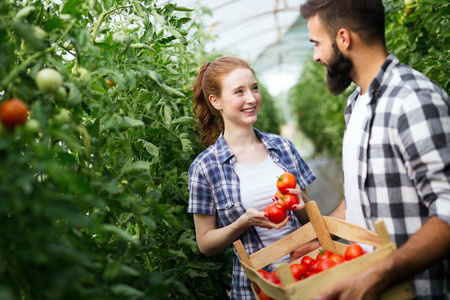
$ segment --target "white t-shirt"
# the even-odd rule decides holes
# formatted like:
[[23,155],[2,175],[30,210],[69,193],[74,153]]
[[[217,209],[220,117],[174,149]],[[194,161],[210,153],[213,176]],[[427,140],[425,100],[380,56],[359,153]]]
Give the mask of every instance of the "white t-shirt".
[[[366,123],[368,116],[367,106],[370,100],[368,92],[363,95],[359,95],[357,100],[353,108],[343,141],[343,161],[344,183],[344,193],[346,201],[345,214],[346,221],[360,226],[367,229],[367,227],[362,210],[359,193],[358,182],[358,159],[360,144],[364,131],[363,127]],[[364,251],[369,252],[373,251],[373,247],[365,244],[360,244],[364,250]]]
[[[254,208],[263,211],[265,207],[273,203],[273,199],[277,190],[276,184],[277,178],[284,173],[284,170],[279,166],[268,156],[264,161],[256,164],[246,164],[234,163],[233,165],[234,169],[238,176],[240,181],[240,192],[242,205],[245,209]],[[265,247],[282,238],[295,230],[295,228],[292,221],[289,221],[287,225],[279,230],[273,229],[270,230],[262,227],[254,226],[262,242]],[[289,255],[286,256],[273,263],[288,262],[289,260]]]

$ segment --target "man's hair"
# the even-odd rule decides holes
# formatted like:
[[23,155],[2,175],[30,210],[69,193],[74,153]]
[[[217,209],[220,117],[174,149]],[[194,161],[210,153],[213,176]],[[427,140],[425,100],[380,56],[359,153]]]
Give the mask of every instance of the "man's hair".
[[384,7],[381,0],[308,0],[305,4],[301,5],[300,10],[301,15],[305,20],[317,15],[326,27],[327,31],[334,40],[337,33],[340,28],[345,28],[357,34],[365,43],[370,45],[377,44],[381,44],[385,45],[385,16]]

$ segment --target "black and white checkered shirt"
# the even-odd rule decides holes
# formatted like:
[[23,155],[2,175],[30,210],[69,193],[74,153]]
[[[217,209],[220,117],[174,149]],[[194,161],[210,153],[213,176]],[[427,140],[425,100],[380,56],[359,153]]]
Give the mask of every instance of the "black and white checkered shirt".
[[[390,54],[369,87],[370,102],[367,108],[368,120],[364,128],[364,134],[359,144],[358,185],[363,213],[369,229],[374,230],[374,222],[379,219],[383,220],[392,239],[400,247],[432,216],[437,216],[450,224],[450,100],[446,92],[424,75],[410,67],[400,64],[394,54]],[[418,299],[448,299],[448,291],[443,291],[445,286],[449,287],[448,276],[449,261],[447,260],[427,270],[414,278],[413,283]],[[360,91],[359,87],[349,98],[345,113],[347,125]]]

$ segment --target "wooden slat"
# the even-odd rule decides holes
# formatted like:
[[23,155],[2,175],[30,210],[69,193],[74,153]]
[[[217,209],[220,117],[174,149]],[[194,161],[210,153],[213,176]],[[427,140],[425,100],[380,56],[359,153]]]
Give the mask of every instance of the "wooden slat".
[[252,268],[254,268],[254,267],[243,245],[241,240],[240,239],[236,241],[233,244],[236,250],[241,261],[242,261],[247,265]]
[[262,268],[297,249],[300,246],[316,238],[317,236],[311,223],[307,223],[287,236],[264,248],[250,255],[250,259],[254,266],[257,270]]
[[374,226],[380,240],[380,243],[383,245],[387,244],[392,243],[392,241],[384,223],[382,220],[379,220],[375,222]]
[[315,231],[319,241],[323,249],[333,251],[331,252],[336,252],[336,250],[328,229],[317,205],[316,201],[309,201],[305,206],[306,211]]
[[367,244],[373,246],[377,248],[382,245],[379,238],[375,233],[371,231],[351,223],[349,223],[343,220],[331,217],[325,216],[323,218],[325,222],[330,234],[332,234],[349,241],[362,243]]
[[280,263],[282,264],[276,264],[276,268],[278,276],[283,286],[284,287],[285,287],[295,282],[295,278],[294,278],[290,269],[289,264],[285,263]]

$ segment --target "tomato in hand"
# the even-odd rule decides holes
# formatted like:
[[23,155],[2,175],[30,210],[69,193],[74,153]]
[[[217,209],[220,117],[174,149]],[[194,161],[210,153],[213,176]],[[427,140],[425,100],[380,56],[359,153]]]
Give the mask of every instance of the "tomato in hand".
[[280,192],[284,194],[288,193],[287,189],[292,189],[296,187],[297,183],[296,179],[294,175],[288,172],[286,172],[279,177],[278,176],[277,184],[277,188]]
[[272,222],[277,224],[280,223],[285,220],[285,219],[287,215],[286,209],[279,204],[277,202],[266,207],[264,210],[268,215],[268,219]]
[[285,194],[281,193],[278,189],[275,195],[275,197],[279,198],[280,200],[284,200]]
[[290,269],[293,276],[296,280],[297,281],[303,279],[307,272],[307,267],[301,264],[292,264],[291,266],[290,264]]
[[317,272],[321,272],[333,267],[336,265],[336,262],[328,258],[323,259],[319,260],[319,262],[317,266]]
[[297,196],[298,195],[292,194],[287,194],[284,196],[283,203],[283,207],[288,210],[293,210],[293,206],[299,204],[299,200]]
[[305,256],[301,259],[301,264],[307,267],[315,260],[313,258],[307,255]]
[[28,108],[26,104],[20,99],[13,98],[3,101],[0,107],[0,119],[3,125],[8,128],[12,129],[16,126],[25,124],[28,118]]
[[334,253],[328,250],[324,251],[322,248],[317,255],[316,259],[319,260],[323,259],[328,258]]
[[347,247],[347,248],[344,255],[345,260],[350,260],[360,256],[364,254],[365,253],[361,246],[358,244],[354,243]]

